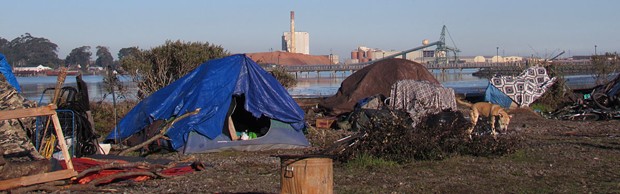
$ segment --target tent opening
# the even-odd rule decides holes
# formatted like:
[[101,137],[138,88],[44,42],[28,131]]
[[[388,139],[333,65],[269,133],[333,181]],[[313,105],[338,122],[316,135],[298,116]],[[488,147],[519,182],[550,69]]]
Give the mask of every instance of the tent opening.
[[[256,138],[266,135],[270,127],[270,119],[262,114],[259,119],[255,117],[249,112],[244,108],[245,100],[245,95],[241,94],[242,95],[233,95],[233,98],[227,114],[227,118],[222,132],[230,138],[231,136],[232,129],[234,129],[236,136],[240,138],[244,132],[251,138]],[[232,121],[234,128],[229,128],[229,119]]]

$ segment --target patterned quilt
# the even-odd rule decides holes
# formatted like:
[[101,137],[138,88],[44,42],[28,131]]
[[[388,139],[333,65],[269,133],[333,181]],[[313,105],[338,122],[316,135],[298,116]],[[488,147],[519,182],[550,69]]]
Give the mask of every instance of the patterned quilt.
[[430,82],[411,80],[401,80],[391,86],[390,101],[389,107],[392,109],[406,110],[414,121],[414,125],[419,122],[420,118],[426,115],[437,113],[445,109],[449,109],[456,110],[456,103],[454,90],[450,88],[445,88],[440,85],[428,83]]
[[490,79],[491,84],[507,95],[521,107],[528,106],[538,98],[544,94],[549,87],[555,83],[556,78],[550,78],[545,68],[538,66],[532,66],[524,71],[518,76],[504,76],[494,77]]

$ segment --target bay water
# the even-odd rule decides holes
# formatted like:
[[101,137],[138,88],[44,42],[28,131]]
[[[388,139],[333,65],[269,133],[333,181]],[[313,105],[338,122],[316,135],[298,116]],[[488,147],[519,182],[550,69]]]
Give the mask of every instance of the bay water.
[[[305,97],[321,97],[334,95],[338,90],[341,83],[351,73],[345,72],[340,72],[335,74],[327,72],[319,73],[306,73],[298,74],[297,78],[298,82],[296,86],[288,89],[288,92],[294,97],[304,98]],[[476,95],[481,95],[485,90],[488,84],[489,80],[485,78],[478,77],[471,75],[479,69],[467,69],[459,70],[455,69],[442,72],[438,70],[432,70],[431,73],[446,87],[453,88],[457,94]],[[16,77],[22,89],[22,95],[31,100],[42,103],[48,103],[50,99],[57,81],[57,76],[41,76],[37,77]],[[83,78],[87,85],[91,102],[108,101],[112,101],[112,96],[110,92],[106,91],[103,85],[103,76],[95,75],[85,75]],[[594,86],[594,77],[591,75],[572,75],[565,77],[569,86],[574,89],[582,89]],[[126,76],[119,76],[119,78],[128,91],[125,96],[120,96],[117,100],[130,99],[136,99],[136,84],[132,82],[130,77]],[[76,87],[76,81],[75,76],[67,76],[64,86]]]

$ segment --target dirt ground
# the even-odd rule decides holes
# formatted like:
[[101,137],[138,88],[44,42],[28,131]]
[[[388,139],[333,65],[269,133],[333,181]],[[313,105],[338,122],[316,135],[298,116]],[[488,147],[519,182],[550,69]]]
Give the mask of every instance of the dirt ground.
[[[620,120],[586,122],[547,120],[540,117],[529,109],[516,109],[509,111],[514,116],[507,132],[524,137],[523,146],[514,153],[496,157],[455,156],[439,161],[418,161],[406,164],[386,165],[377,165],[366,167],[354,167],[340,163],[335,163],[333,176],[335,193],[591,193],[620,193]],[[280,150],[264,152],[227,152],[191,155],[211,166],[206,169],[208,170],[166,179],[158,179],[141,182],[120,182],[102,186],[101,188],[130,193],[280,193],[280,159],[272,155],[303,154],[309,150]],[[177,160],[186,156],[175,154],[154,154],[147,158],[165,158]],[[343,134],[320,131],[335,139]]]

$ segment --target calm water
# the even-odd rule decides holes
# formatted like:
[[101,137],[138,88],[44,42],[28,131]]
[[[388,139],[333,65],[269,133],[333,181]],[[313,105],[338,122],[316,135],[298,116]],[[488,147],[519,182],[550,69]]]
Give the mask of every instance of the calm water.
[[[335,94],[340,86],[341,82],[350,74],[345,73],[341,73],[334,76],[327,72],[321,72],[318,77],[316,73],[309,73],[298,75],[298,84],[294,87],[288,90],[290,94],[296,97],[304,97],[327,96]],[[461,71],[457,70],[451,70],[444,73],[437,71],[432,71],[435,77],[446,87],[453,88],[458,94],[478,95],[486,89],[488,83],[488,79],[470,75],[478,69],[465,69]],[[43,76],[39,77],[16,77],[23,91],[23,94],[27,99],[36,101],[49,102],[49,96],[53,93],[53,89],[46,92],[46,95],[41,95],[46,88],[52,88],[55,86],[57,77],[53,76]],[[112,96],[105,91],[102,83],[103,77],[95,75],[82,76],[84,80],[87,84],[91,101],[112,101]],[[566,79],[570,87],[575,88],[583,88],[592,87],[595,79],[590,75],[576,75],[574,76],[567,76]],[[132,83],[130,77],[120,77],[123,82],[125,87],[128,87],[130,91],[135,91],[136,86]],[[75,76],[68,76],[65,82],[65,86],[69,86],[76,87],[76,83]],[[126,98],[131,99],[136,99],[135,92],[130,92]]]
[[[57,76],[42,76],[38,77],[16,77],[22,89],[22,93],[27,99],[39,102],[49,102],[53,93],[53,88],[55,87],[57,80]],[[103,86],[103,77],[96,75],[88,75],[82,77],[88,88],[89,97],[91,101],[100,101],[104,100],[108,101],[112,101],[112,97],[111,94],[104,98],[107,92],[105,90]],[[124,86],[129,87],[129,90],[135,91],[135,84],[132,83],[130,77],[119,76],[119,79],[123,82]],[[69,86],[77,88],[76,80],[76,76],[67,76],[63,86]],[[136,98],[134,91],[125,98]],[[44,90],[46,94],[43,94]],[[49,87],[50,89],[46,91]]]

